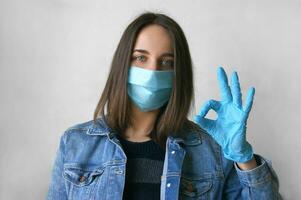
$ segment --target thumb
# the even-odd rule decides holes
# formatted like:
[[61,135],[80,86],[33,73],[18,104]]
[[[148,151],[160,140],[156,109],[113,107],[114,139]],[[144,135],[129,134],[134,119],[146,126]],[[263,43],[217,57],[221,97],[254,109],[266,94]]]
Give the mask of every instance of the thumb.
[[213,131],[209,131],[212,130],[213,125],[214,127],[215,120],[208,119],[200,116],[201,115],[197,115],[194,117],[194,121],[203,129],[208,133],[210,134]]

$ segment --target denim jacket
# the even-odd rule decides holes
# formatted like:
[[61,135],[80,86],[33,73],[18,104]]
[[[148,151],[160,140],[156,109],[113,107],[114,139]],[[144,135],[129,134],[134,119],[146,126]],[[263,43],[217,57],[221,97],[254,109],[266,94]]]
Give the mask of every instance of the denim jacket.
[[[271,161],[264,158],[258,154],[254,154],[259,166],[250,170],[240,170],[235,162],[224,158],[221,148],[204,130],[200,129],[200,131],[189,131],[185,132],[185,137],[178,137],[168,136],[166,143],[166,150],[163,170],[161,178],[160,200],[174,200],[178,199],[189,200],[200,200],[239,199],[271,200],[282,199],[279,193],[279,185],[278,178],[272,167]],[[107,124],[102,117],[97,119],[97,123],[93,123],[93,120],[88,121],[71,126],[61,136],[52,171],[52,175],[47,194],[45,199],[52,200],[121,200],[123,195],[123,191],[125,182],[125,174],[127,158],[115,133]]]

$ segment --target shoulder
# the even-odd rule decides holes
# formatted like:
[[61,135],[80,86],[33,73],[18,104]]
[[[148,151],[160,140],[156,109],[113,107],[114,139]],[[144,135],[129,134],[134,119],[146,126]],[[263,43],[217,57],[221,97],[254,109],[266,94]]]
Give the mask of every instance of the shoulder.
[[64,156],[66,162],[85,162],[89,160],[93,163],[94,155],[102,155],[103,149],[108,143],[107,137],[101,137],[109,133],[104,124],[100,124],[99,121],[88,120],[82,122],[76,123],[70,126],[66,129],[61,137],[61,143]]
[[224,159],[223,156],[222,150],[220,146],[210,135],[207,131],[197,125],[197,127],[193,129],[186,130],[187,134],[184,140],[184,147],[187,157],[184,161],[184,166],[183,171],[186,176],[192,172],[197,176],[202,177],[224,177],[225,168],[231,167],[233,163]]
[[201,139],[200,146],[199,148],[195,148],[195,151],[201,151],[202,153],[207,155],[207,157],[211,157],[212,158],[211,162],[214,162],[217,167],[221,169],[226,174],[228,174],[234,167],[234,162],[231,160],[229,160],[224,156],[223,151],[221,147],[209,133],[198,125],[196,124],[199,127],[191,133],[195,134],[193,135],[198,135]]
[[61,141],[62,140],[66,143],[67,141],[86,140],[93,137],[90,136],[99,135],[104,135],[109,131],[108,129],[103,122],[103,120],[102,118],[98,118],[95,122],[93,119],[75,123],[65,129],[61,137]]
[[204,129],[194,122],[190,120],[190,122],[194,124],[194,128],[190,129],[187,131],[187,135],[184,143],[188,143],[189,144],[194,142],[191,142],[191,139],[195,141],[197,140],[194,138],[198,138],[199,142],[198,143],[202,152],[208,153],[208,155],[210,155],[215,156],[218,162],[222,165],[227,168],[232,166],[233,165],[233,161],[229,160],[224,157],[223,151],[221,147],[211,135]]
[[90,121],[86,121],[75,123],[66,128],[64,132],[66,134],[80,133],[82,134],[87,132],[93,125],[93,120],[88,120]]
[[188,119],[187,124],[183,130],[182,134],[183,134],[184,143],[192,143],[193,141],[196,142],[204,144],[209,147],[215,148],[216,149],[220,147],[216,141],[207,133],[208,132],[194,122]]

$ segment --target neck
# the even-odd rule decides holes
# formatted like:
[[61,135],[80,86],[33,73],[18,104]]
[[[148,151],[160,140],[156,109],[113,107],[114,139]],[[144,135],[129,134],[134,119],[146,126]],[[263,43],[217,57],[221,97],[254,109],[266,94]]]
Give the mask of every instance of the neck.
[[154,110],[146,112],[142,112],[139,108],[134,105],[133,105],[131,109],[132,110],[131,114],[132,125],[127,128],[125,132],[125,138],[126,136],[129,140],[136,141],[144,141],[150,139],[150,133],[153,129],[155,124],[156,119],[159,113],[159,109]]

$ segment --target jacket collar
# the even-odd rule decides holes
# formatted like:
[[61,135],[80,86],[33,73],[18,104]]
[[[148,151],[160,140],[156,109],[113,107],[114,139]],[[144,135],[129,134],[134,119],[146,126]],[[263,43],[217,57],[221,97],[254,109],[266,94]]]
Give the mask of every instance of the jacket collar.
[[[103,117],[101,117],[96,119],[96,123],[95,124],[93,120],[92,123],[93,125],[88,129],[86,133],[89,135],[95,135],[106,136],[110,138],[111,138],[117,133],[113,131],[108,125]],[[179,143],[183,143],[187,145],[194,145],[201,144],[202,142],[202,136],[201,132],[191,131],[186,132],[188,133],[182,134],[186,136],[182,137],[174,136],[171,134],[167,137],[169,138],[171,142]]]

